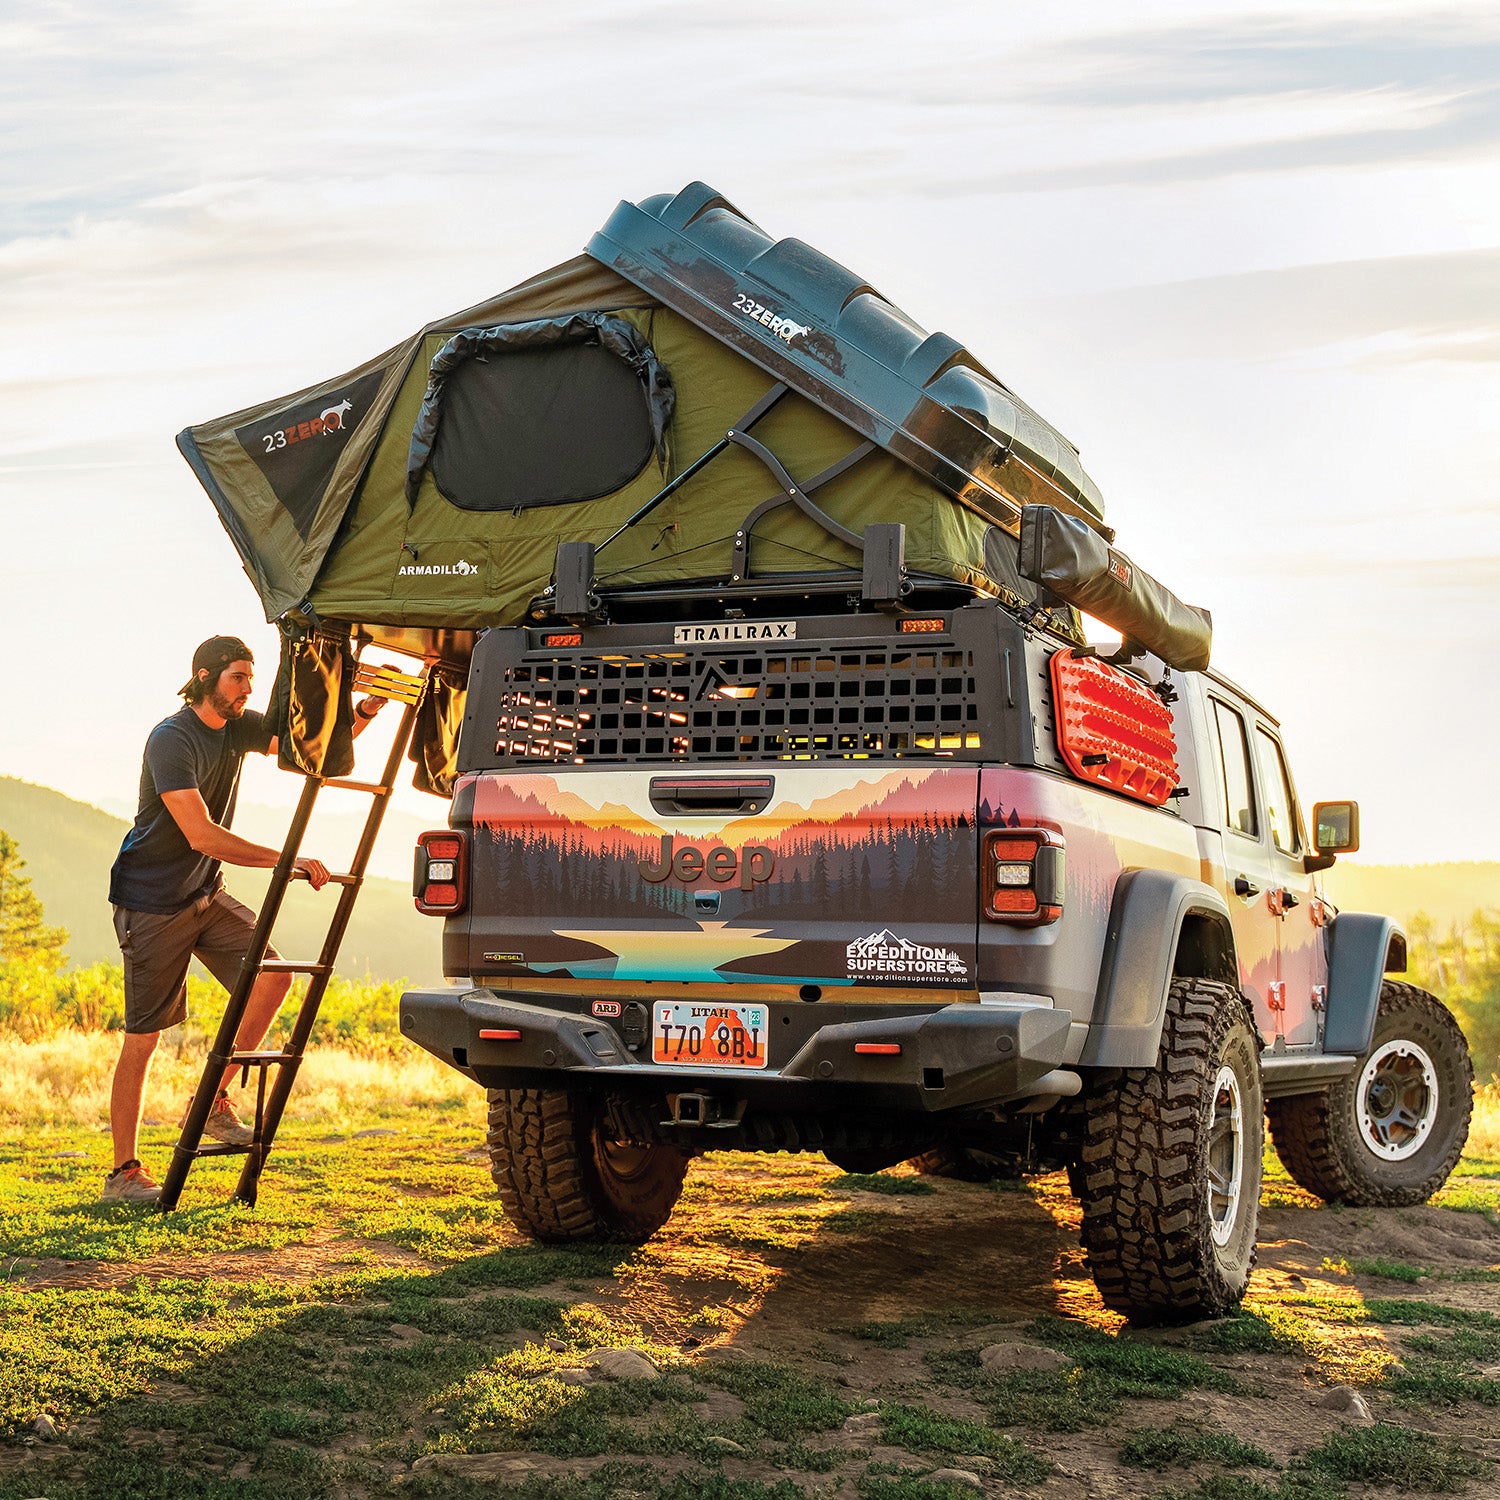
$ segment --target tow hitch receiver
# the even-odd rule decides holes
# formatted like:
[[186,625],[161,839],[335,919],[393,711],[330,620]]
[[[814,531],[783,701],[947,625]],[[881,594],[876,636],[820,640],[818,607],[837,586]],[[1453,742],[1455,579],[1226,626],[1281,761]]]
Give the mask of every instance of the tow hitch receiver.
[[699,1093],[678,1093],[668,1095],[667,1100],[672,1116],[660,1123],[665,1126],[730,1129],[739,1125],[744,1116],[748,1100],[725,1101],[717,1096]]

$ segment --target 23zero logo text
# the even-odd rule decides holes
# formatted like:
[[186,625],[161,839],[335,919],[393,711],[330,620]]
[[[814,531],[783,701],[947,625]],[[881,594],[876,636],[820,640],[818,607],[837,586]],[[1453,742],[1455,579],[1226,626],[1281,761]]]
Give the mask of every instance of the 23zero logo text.
[[264,446],[263,452],[268,453],[314,437],[331,435],[343,429],[345,425],[344,418],[353,405],[347,398],[336,405],[326,408],[319,416],[272,432],[258,435]]
[[706,873],[710,880],[723,885],[737,876],[740,889],[747,892],[756,884],[768,880],[774,868],[775,858],[771,849],[758,845],[746,845],[739,853],[724,845],[705,852],[690,844],[683,844],[674,851],[672,835],[662,835],[659,859],[642,857],[639,862],[641,877],[651,883],[660,883],[671,877],[687,883]]

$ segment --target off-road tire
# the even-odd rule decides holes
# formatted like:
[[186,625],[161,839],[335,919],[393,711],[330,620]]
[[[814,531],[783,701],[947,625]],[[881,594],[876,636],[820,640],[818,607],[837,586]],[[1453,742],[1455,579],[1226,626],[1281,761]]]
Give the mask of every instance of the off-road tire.
[[[1355,1070],[1323,1092],[1275,1099],[1267,1105],[1272,1134],[1279,1158],[1296,1183],[1320,1198],[1356,1206],[1410,1206],[1427,1201],[1453,1170],[1466,1142],[1472,1108],[1473,1074],[1465,1039],[1453,1016],[1438,999],[1408,983],[1386,980],[1382,986],[1371,1044]],[[1381,1049],[1396,1041],[1412,1041],[1424,1050],[1435,1072],[1437,1093],[1430,1130],[1420,1146],[1404,1160],[1384,1160],[1364,1135],[1359,1120],[1360,1094],[1371,1086],[1366,1071]]]
[[[1232,984],[1198,979],[1176,979],[1171,984],[1156,1068],[1123,1070],[1095,1083],[1086,1100],[1086,1135],[1077,1176],[1083,1216],[1082,1239],[1103,1302],[1139,1322],[1182,1322],[1225,1314],[1241,1299],[1254,1263],[1264,1129],[1258,1038],[1242,996]],[[1237,1146],[1238,1184],[1216,1210],[1210,1196],[1210,1147],[1223,1154],[1228,1140]],[[1226,1127],[1237,1092],[1238,1133]]]
[[952,1143],[945,1143],[910,1159],[908,1163],[918,1174],[971,1183],[986,1183],[1003,1180],[1020,1180],[1024,1175],[1017,1166]]
[[489,1106],[487,1141],[491,1174],[508,1217],[523,1232],[544,1243],[579,1241],[642,1243],[666,1223],[681,1193],[690,1157],[668,1144],[611,1141],[601,1129],[601,1110],[586,1097],[555,1089],[487,1090]]

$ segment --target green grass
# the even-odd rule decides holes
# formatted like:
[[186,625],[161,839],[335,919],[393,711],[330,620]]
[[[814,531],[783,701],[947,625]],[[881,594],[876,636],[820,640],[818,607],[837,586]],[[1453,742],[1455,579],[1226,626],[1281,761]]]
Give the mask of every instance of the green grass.
[[934,1194],[937,1190],[934,1185],[923,1178],[914,1176],[896,1176],[883,1173],[848,1173],[831,1179],[828,1184],[829,1188],[836,1191],[852,1190],[882,1194],[890,1196],[924,1196]]
[[[46,1288],[0,1288],[0,1431],[16,1431],[44,1409],[67,1424],[97,1407],[127,1405],[131,1421],[156,1384],[165,1379],[190,1386],[212,1407],[167,1402],[152,1412],[151,1426],[199,1426],[238,1446],[259,1441],[265,1405],[301,1394],[322,1410],[391,1410],[391,1403],[449,1382],[462,1371],[489,1363],[496,1338],[525,1328],[536,1334],[564,1331],[566,1308],[560,1302],[516,1295],[511,1288],[533,1282],[540,1268],[529,1256],[517,1261],[501,1252],[447,1271],[399,1274],[353,1273],[290,1285],[269,1279],[233,1282],[198,1279],[138,1280],[124,1287],[81,1292]],[[425,1338],[411,1346],[389,1333],[392,1323],[417,1328]]]
[[929,1481],[915,1472],[902,1472],[895,1475],[867,1474],[859,1480],[857,1490],[860,1500],[974,1500],[975,1492],[972,1487],[953,1483]]
[[1219,1474],[1206,1477],[1189,1490],[1173,1488],[1160,1491],[1154,1500],[1345,1500],[1348,1490],[1341,1484],[1312,1475],[1300,1473],[1285,1475],[1275,1482],[1263,1482],[1232,1474]]
[[1195,1387],[1229,1392],[1238,1388],[1232,1378],[1191,1353],[1181,1352],[1109,1333],[1086,1324],[1045,1317],[1029,1324],[1028,1333],[1068,1354],[1085,1372],[1105,1377],[1119,1385],[1124,1395],[1161,1398],[1174,1396]]
[[[16,1257],[116,1261],[179,1252],[187,1256],[234,1250],[277,1250],[303,1242],[315,1225],[347,1238],[390,1244],[442,1261],[487,1251],[508,1238],[503,1213],[484,1169],[459,1158],[474,1146],[477,1128],[470,1118],[436,1115],[391,1137],[328,1140],[326,1130],[289,1126],[262,1177],[257,1207],[252,1213],[230,1203],[239,1163],[205,1162],[195,1166],[177,1213],[162,1216],[134,1206],[99,1202],[98,1192],[109,1163],[106,1138],[85,1129],[59,1130],[42,1138],[0,1141],[0,1266]],[[143,1131],[142,1156],[164,1170],[177,1131],[161,1126]],[[57,1159],[57,1151],[82,1150],[82,1159]]]
[[1500,1187],[1483,1186],[1473,1181],[1450,1181],[1431,1200],[1436,1206],[1454,1211],[1481,1215],[1492,1227],[1500,1228]]
[[913,1453],[937,1456],[946,1460],[962,1455],[985,1455],[994,1466],[989,1474],[1008,1483],[1027,1484],[1040,1480],[1052,1471],[1053,1466],[1024,1444],[978,1423],[960,1418],[938,1416],[929,1409],[894,1404],[881,1409],[883,1441]]
[[1217,1474],[1206,1477],[1190,1490],[1164,1490],[1156,1500],[1346,1500],[1349,1484],[1391,1486],[1420,1493],[1449,1493],[1465,1490],[1469,1480],[1489,1475],[1492,1466],[1487,1460],[1468,1453],[1460,1443],[1398,1425],[1379,1423],[1371,1428],[1340,1430],[1296,1461],[1272,1483],[1235,1475]]
[[1303,1458],[1301,1466],[1312,1473],[1342,1481],[1369,1484],[1390,1484],[1426,1492],[1449,1492],[1462,1489],[1468,1479],[1488,1474],[1491,1466],[1486,1460],[1469,1455],[1458,1443],[1401,1426],[1378,1422],[1374,1427],[1337,1432]]
[[1153,1470],[1186,1467],[1202,1462],[1213,1462],[1228,1468],[1247,1467],[1274,1468],[1275,1464],[1270,1455],[1260,1448],[1228,1433],[1187,1428],[1167,1428],[1145,1427],[1132,1432],[1120,1447],[1119,1454],[1121,1461],[1128,1466]]
[[906,1348],[912,1339],[932,1337],[977,1324],[991,1324],[997,1321],[993,1309],[967,1308],[961,1306],[894,1320],[875,1320],[849,1326],[838,1330],[857,1339],[890,1349]]
[[1184,1344],[1190,1349],[1221,1353],[1296,1353],[1304,1348],[1293,1323],[1278,1307],[1265,1307],[1243,1308],[1208,1328],[1185,1335]]
[[1112,1423],[1127,1399],[1174,1399],[1186,1391],[1199,1388],[1226,1391],[1238,1390],[1234,1379],[1191,1353],[1170,1350],[1113,1334],[1080,1323],[1048,1318],[1035,1321],[1025,1329],[1029,1336],[1064,1351],[1075,1363],[1073,1367],[1052,1371],[1022,1371],[1000,1376],[989,1375],[981,1366],[978,1349],[946,1348],[929,1352],[924,1359],[933,1376],[946,1385],[967,1392],[984,1404],[992,1425],[1003,1428],[1028,1427],[1054,1432],[1075,1432]]
[[1434,1273],[1428,1269],[1377,1256],[1373,1257],[1358,1257],[1336,1260],[1325,1258],[1321,1269],[1340,1273],[1375,1277],[1412,1284],[1434,1277]]
[[699,1371],[698,1378],[733,1394],[745,1403],[745,1416],[767,1437],[782,1442],[838,1427],[847,1417],[864,1408],[821,1380],[801,1374],[790,1366],[772,1361],[746,1361],[712,1365]]

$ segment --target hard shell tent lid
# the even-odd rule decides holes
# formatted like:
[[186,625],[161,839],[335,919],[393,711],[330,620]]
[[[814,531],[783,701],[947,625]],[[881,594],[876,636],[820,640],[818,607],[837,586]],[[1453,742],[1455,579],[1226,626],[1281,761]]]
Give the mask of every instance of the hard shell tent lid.
[[657,196],[637,205],[624,201],[587,246],[587,252],[835,415],[964,503],[1009,530],[1018,530],[1021,506],[1041,502],[1081,516],[1104,532],[1102,495],[1083,469],[1074,446],[1005,387],[961,343],[944,333],[928,334],[861,278],[796,238],[775,241],[712,188],[698,181],[673,196]]
[[[988,580],[1029,594],[1015,567],[1015,533],[1024,503],[1049,503],[1103,531],[1100,501],[1071,447],[946,335],[928,335],[851,273],[797,241],[774,242],[702,183],[671,197],[621,205],[584,255],[426,329],[348,374],[185,431],[177,441],[213,500],[271,619],[309,609],[423,652],[442,634],[517,622],[547,579],[559,540],[602,540],[761,402],[776,380],[790,391],[755,431],[793,476],[833,476],[815,498],[852,535],[873,521],[906,523],[909,566],[985,586]],[[727,578],[735,526],[781,484],[745,452],[728,451],[608,550],[611,585]],[[858,557],[835,535],[789,505],[758,523],[755,574],[858,567]],[[546,447],[531,432],[559,410],[573,414]]]

